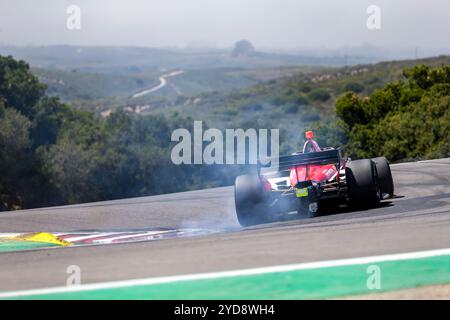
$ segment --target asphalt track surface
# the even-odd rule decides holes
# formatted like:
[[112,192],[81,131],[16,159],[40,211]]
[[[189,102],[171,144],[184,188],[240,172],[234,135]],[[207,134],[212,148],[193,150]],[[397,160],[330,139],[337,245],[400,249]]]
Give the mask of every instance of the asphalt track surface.
[[332,210],[326,215],[311,219],[296,219],[248,228],[241,228],[236,221],[234,209],[233,189],[228,187],[181,193],[71,206],[0,213],[0,233],[32,232],[37,231],[58,232],[88,230],[103,231],[145,230],[156,228],[198,228],[214,232],[206,235],[136,243],[73,247],[0,253],[0,291],[8,291],[63,286],[67,283],[67,266],[76,265],[81,268],[83,284],[89,283],[151,277],[233,270],[296,263],[328,260],[446,248],[450,248],[450,159],[440,159],[392,166],[397,198],[390,200],[385,200],[379,208],[362,211],[348,211],[344,208]]

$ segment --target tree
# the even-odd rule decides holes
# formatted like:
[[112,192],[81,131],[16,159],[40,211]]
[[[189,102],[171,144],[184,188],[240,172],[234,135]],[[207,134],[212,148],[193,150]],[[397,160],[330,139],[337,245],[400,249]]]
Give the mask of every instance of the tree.
[[355,93],[362,93],[360,92],[364,91],[364,86],[356,82],[349,82],[345,84],[343,88],[343,91],[351,91]]
[[353,157],[373,157],[383,155],[393,161],[419,158],[445,157],[450,155],[450,68],[446,66],[431,68],[420,64],[410,69],[405,69],[403,73],[405,80],[388,84],[384,88],[377,90],[368,98],[361,99],[355,94],[349,91],[336,101],[336,115],[342,123],[341,127],[345,133],[347,142],[345,147]]
[[331,97],[329,93],[325,90],[318,88],[316,89],[314,89],[309,92],[308,96],[311,100],[324,102],[330,99]]
[[12,107],[16,109],[24,115],[31,118],[34,114],[34,107],[37,103],[44,95],[46,88],[46,86],[40,83],[37,78],[30,72],[29,65],[23,61],[14,60],[11,56],[5,57],[0,56],[0,96],[4,99],[6,107]]
[[69,107],[61,103],[57,97],[45,97],[35,106],[35,115],[33,121],[32,135],[33,139],[33,146],[36,147],[50,145],[56,143],[57,139],[65,120],[69,118],[73,117],[74,111]]
[[30,153],[29,149],[31,144],[29,136],[29,131],[31,126],[31,122],[17,111],[9,108],[5,108],[4,103],[0,101],[0,193],[0,209],[10,209],[22,205],[27,194],[20,189],[20,182],[18,178],[23,176],[27,173],[29,165],[33,162],[29,159]]
[[247,40],[241,40],[236,42],[233,49],[232,54],[233,57],[246,56],[251,56],[255,53],[255,49],[251,42]]
[[356,124],[366,124],[368,121],[368,115],[364,107],[363,102],[359,99],[357,95],[349,91],[336,101],[336,114],[347,126],[347,128],[351,128]]

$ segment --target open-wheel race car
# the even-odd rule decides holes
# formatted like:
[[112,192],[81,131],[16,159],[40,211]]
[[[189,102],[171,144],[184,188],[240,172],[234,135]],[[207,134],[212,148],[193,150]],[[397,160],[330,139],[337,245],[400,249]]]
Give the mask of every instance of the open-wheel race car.
[[[243,226],[247,226],[279,220],[284,214],[296,211],[299,217],[315,217],[324,203],[336,200],[356,208],[371,208],[379,206],[381,200],[394,196],[394,186],[389,163],[385,157],[369,159],[353,160],[342,157],[340,149],[329,148],[319,149],[316,143],[316,150],[299,152],[294,154],[273,159],[270,165],[262,165],[259,161],[257,173],[238,176],[235,181],[235,204],[238,221]],[[307,132],[307,139],[315,143],[312,139],[312,132]]]

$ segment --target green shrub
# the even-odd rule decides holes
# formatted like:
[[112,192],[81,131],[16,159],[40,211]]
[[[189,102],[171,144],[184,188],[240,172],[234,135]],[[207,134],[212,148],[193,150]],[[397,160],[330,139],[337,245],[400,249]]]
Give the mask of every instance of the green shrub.
[[323,89],[318,88],[311,90],[308,95],[308,96],[311,100],[316,101],[324,102],[330,99],[331,97],[329,93],[325,90]]
[[364,91],[364,86],[356,82],[349,82],[344,85],[342,90],[345,92],[349,91],[357,93],[362,93],[360,92]]
[[446,66],[432,68],[422,65],[409,69],[405,69],[403,73],[405,77],[403,81],[387,84],[384,88],[377,90],[367,99],[361,99],[351,92],[345,94],[336,101],[336,114],[341,122],[340,128],[345,132],[346,147],[350,155],[358,158],[367,157],[385,156],[392,161],[405,160],[419,158],[446,157],[450,155],[450,67]]

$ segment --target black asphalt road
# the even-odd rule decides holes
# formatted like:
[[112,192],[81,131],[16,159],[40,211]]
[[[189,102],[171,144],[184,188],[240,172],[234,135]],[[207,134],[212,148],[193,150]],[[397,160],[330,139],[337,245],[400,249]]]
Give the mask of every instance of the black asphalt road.
[[6,253],[0,253],[0,291],[30,289],[65,285],[67,277],[66,270],[69,265],[78,265],[81,269],[82,283],[88,283],[148,277],[230,270],[304,262],[446,248],[450,247],[450,159],[426,161],[392,166],[397,198],[384,202],[380,208],[359,212],[334,211],[327,215],[312,219],[284,221],[245,229],[240,228],[235,217],[232,188],[228,187],[190,192],[71,206],[11,212],[0,214],[0,233],[8,232],[104,230],[138,230],[158,227],[179,228],[202,228],[218,231],[208,235],[137,243],[63,248]]

